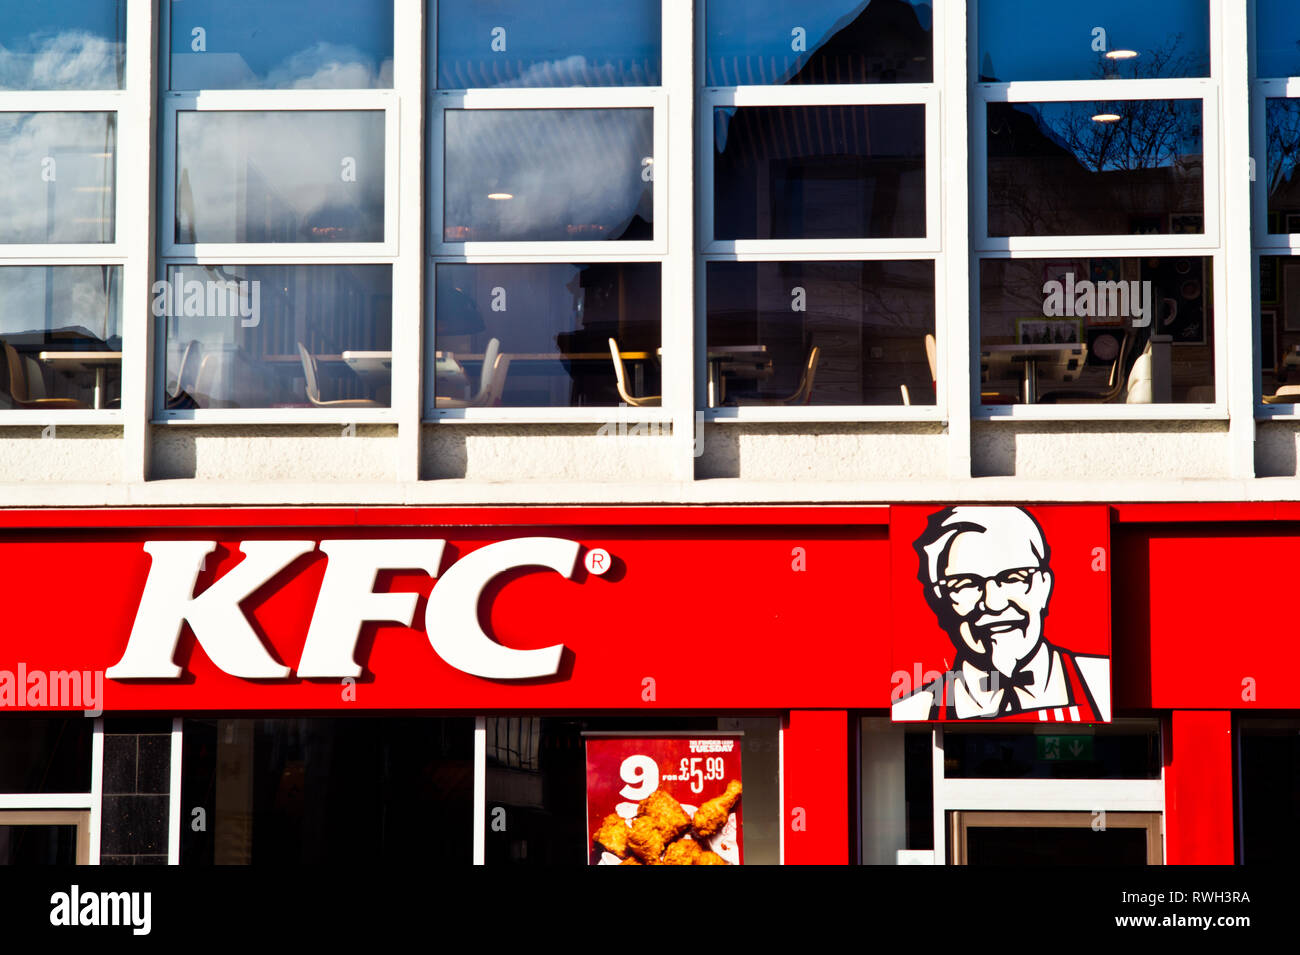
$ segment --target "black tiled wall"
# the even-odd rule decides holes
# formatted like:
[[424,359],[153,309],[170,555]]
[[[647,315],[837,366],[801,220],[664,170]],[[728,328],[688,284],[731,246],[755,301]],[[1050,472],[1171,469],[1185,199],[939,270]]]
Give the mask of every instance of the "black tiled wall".
[[171,729],[171,720],[143,719],[104,719],[103,797],[100,864],[167,864]]

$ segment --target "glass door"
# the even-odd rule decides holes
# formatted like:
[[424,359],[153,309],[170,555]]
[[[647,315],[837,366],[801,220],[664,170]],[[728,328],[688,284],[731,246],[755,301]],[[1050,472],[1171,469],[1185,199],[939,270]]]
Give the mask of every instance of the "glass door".
[[1158,865],[1163,863],[1159,812],[1049,812],[954,811],[949,814],[951,865]]

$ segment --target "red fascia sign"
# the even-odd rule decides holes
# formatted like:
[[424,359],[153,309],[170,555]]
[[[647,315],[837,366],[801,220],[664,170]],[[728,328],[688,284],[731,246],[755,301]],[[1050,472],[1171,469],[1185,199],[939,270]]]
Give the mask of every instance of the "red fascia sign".
[[[77,672],[103,680],[99,708],[109,711],[656,709],[773,709],[803,706],[869,707],[886,705],[888,664],[887,618],[889,555],[885,508],[692,508],[497,510],[375,512],[314,523],[311,510],[195,515],[184,511],[112,513],[88,513],[85,525],[41,526],[39,513],[23,528],[10,512],[0,522],[0,575],[8,611],[0,657],[0,709],[88,709],[83,699],[64,699],[52,691],[58,674]],[[47,693],[33,694],[27,681],[46,678]]]

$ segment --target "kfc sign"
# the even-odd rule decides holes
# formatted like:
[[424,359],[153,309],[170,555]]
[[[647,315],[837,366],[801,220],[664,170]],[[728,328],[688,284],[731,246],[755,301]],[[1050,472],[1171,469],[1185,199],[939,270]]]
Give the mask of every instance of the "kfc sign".
[[[374,589],[380,571],[416,569],[438,579],[446,540],[409,538],[377,540],[245,540],[239,545],[245,559],[196,597],[195,587],[216,540],[151,540],[142,545],[152,561],[125,652],[106,674],[112,680],[178,680],[184,669],[174,661],[185,624],[214,665],[229,675],[249,680],[274,680],[295,676],[294,671],[274,660],[239,606],[295,560],[319,548],[328,560],[296,674],[300,678],[336,679],[362,676],[362,666],[354,659],[363,624],[374,621],[412,626],[419,596],[414,592],[376,593]],[[529,537],[497,541],[465,555],[450,566],[428,598],[423,625],[433,650],[449,665],[467,674],[495,680],[516,680],[556,675],[565,647],[561,644],[530,650],[510,649],[492,640],[479,624],[478,607],[488,585],[501,574],[518,568],[545,567],[571,579],[581,546],[575,541],[549,537]]]

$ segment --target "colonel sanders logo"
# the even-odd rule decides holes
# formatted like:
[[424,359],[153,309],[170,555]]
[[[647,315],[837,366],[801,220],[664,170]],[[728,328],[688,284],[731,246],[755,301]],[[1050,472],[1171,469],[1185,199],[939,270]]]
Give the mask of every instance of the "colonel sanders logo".
[[918,576],[927,602],[956,651],[952,667],[945,675],[893,703],[892,716],[897,721],[989,719],[1046,722],[1109,722],[1110,714],[1108,657],[1078,654],[1050,643],[1044,632],[1054,585],[1050,549],[1040,525],[1025,509],[1009,506],[957,506],[932,514],[914,547],[919,560]]

